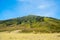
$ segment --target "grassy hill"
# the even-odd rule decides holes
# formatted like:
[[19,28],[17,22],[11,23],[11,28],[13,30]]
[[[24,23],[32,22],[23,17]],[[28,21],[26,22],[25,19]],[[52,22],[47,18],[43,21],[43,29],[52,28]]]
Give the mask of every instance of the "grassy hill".
[[5,31],[9,31],[18,30],[22,30],[22,32],[31,32],[35,31],[35,32],[48,33],[59,33],[60,31],[60,19],[57,19],[49,17],[44,17],[33,15],[27,15],[29,16],[20,17],[12,19],[6,20],[0,20],[0,32]]

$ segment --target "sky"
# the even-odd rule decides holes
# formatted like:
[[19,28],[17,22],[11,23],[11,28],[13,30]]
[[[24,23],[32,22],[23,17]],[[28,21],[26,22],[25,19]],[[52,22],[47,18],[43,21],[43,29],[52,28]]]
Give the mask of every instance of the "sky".
[[4,20],[13,18],[25,16],[29,15],[33,15],[44,16],[56,18],[60,19],[60,0],[0,0],[0,20]]

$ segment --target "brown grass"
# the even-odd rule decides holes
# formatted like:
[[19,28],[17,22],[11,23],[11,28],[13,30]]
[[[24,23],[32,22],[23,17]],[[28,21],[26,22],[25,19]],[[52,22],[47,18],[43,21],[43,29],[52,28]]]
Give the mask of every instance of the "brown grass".
[[10,32],[12,33],[4,32],[0,32],[0,40],[60,40],[60,33],[49,33],[51,34],[47,33],[36,33],[38,34],[30,33],[20,33]]

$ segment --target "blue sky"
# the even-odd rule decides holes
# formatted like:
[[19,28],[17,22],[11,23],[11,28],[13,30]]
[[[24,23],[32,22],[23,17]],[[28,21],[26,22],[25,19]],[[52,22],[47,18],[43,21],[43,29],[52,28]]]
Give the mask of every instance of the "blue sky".
[[52,17],[60,19],[60,0],[0,0],[0,20],[6,20],[7,19],[19,17],[29,15],[34,15],[45,16]]

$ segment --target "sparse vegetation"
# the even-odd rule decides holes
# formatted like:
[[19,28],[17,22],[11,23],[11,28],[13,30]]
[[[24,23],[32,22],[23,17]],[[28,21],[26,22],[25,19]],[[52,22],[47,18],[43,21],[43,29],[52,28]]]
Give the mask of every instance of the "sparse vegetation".
[[60,34],[58,33],[51,33],[53,34],[49,33],[51,34],[45,33],[47,34],[43,33],[41,34],[37,33],[39,34],[27,33],[17,33],[11,32],[13,33],[4,32],[0,32],[0,40],[60,40]]

